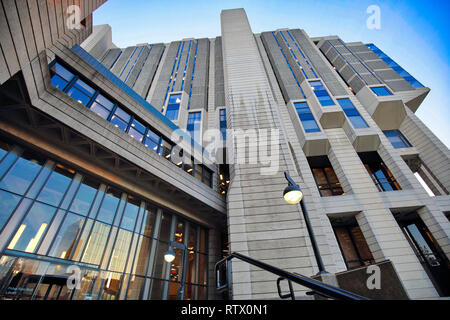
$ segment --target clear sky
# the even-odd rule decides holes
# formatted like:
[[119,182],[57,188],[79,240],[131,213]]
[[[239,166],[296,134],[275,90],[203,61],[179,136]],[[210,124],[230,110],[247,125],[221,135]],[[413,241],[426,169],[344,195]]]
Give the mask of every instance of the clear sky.
[[[108,24],[112,27],[113,41],[117,46],[122,47],[145,43],[169,42],[186,38],[215,37],[221,35],[220,22],[220,13],[221,9],[241,8],[245,9],[254,33],[274,30],[280,28],[300,28],[305,30],[310,37],[330,35],[337,35],[346,42],[359,41],[376,45],[425,86],[430,87],[431,91],[416,113],[422,120],[446,145],[450,147],[450,132],[448,125],[450,118],[450,37],[448,33],[450,29],[450,0],[432,1],[387,1],[361,0],[357,1],[317,0],[208,0],[173,0],[169,1],[153,0],[109,0],[94,13],[94,24]],[[370,15],[366,11],[370,5],[376,5],[380,7],[381,26],[380,30],[366,28],[366,21]]]

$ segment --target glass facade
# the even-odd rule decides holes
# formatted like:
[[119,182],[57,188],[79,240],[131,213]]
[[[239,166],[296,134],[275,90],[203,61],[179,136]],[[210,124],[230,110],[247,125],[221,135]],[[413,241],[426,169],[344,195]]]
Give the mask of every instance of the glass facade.
[[342,108],[347,117],[350,121],[352,123],[353,127],[357,129],[360,128],[367,128],[368,126],[366,122],[359,113],[351,101],[347,98],[343,99],[338,99],[338,102]]
[[399,130],[390,130],[386,131],[382,131],[388,139],[390,141],[394,148],[407,148],[412,147],[412,146]]
[[321,131],[307,103],[308,102],[295,102],[294,105],[300,120],[306,133],[316,132],[320,132]]
[[[127,193],[59,163],[16,145],[8,149],[1,142],[0,166],[0,299],[10,300],[25,299],[41,300],[146,299],[206,299],[206,273],[208,260],[207,251],[207,230],[170,212],[160,209],[143,199]],[[173,241],[179,243],[177,258],[172,264],[165,262],[163,256]]]
[[[159,155],[170,161],[172,160],[171,156],[173,145],[163,136],[159,134],[152,128],[136,118],[133,114],[127,111],[115,101],[105,97],[104,93],[87,84],[55,60],[50,66],[52,84],[73,98],[93,111],[101,117],[111,123],[117,128],[123,131]],[[168,112],[174,120],[178,118],[179,105],[181,102],[181,94],[172,94],[169,99]],[[172,109],[169,113],[170,105]],[[204,167],[203,170],[209,170]],[[199,167],[203,165],[198,164]]]

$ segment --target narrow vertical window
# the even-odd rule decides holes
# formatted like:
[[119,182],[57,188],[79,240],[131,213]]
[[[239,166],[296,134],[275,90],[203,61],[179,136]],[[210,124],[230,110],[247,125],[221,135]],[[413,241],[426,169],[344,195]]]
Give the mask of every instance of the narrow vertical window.
[[222,136],[222,137],[225,142],[226,138],[227,123],[226,116],[226,109],[220,109],[219,113],[220,129]]
[[341,218],[340,220],[332,221],[332,226],[342,254],[348,269],[352,269],[372,264],[375,262],[364,236],[354,217],[349,218]]
[[343,99],[338,99],[338,102],[342,108],[344,112],[352,124],[354,128],[358,129],[359,128],[367,128],[368,126],[366,122],[359,113],[351,101],[347,98]]
[[181,102],[181,94],[174,94],[170,95],[166,112],[166,117],[170,119],[171,120],[178,120],[178,115]]
[[201,123],[201,112],[192,112],[188,114],[187,129],[193,139],[198,142],[202,139],[200,139]]
[[374,183],[380,192],[386,191],[401,190],[400,186],[390,171],[384,163],[380,157],[377,152],[366,152],[362,153],[358,153],[359,156],[364,165],[371,177]]
[[407,148],[412,147],[412,146],[399,130],[390,130],[386,131],[383,131],[385,135],[391,143],[392,144],[394,148]]
[[298,103],[294,103],[297,113],[301,122],[306,133],[315,132],[320,132],[320,128],[315,120],[313,115],[307,103],[305,102],[296,102]]
[[322,106],[326,106],[335,105],[335,104],[329,94],[320,80],[309,81],[310,86],[311,86],[314,93]]
[[312,157],[308,157],[307,159],[314,177],[317,186],[320,194],[322,197],[342,195],[344,193],[340,183],[330,162],[327,156],[316,156]]

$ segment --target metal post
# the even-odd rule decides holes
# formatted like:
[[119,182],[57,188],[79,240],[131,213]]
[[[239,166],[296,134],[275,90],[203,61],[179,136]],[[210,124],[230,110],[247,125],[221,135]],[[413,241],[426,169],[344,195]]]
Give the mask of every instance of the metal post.
[[319,270],[319,274],[329,273],[325,270],[325,269],[321,256],[315,237],[309,218],[308,212],[304,204],[303,198],[301,202],[300,200],[300,205],[306,225],[308,233],[310,237],[311,242],[315,257]]
[[[300,205],[306,225],[307,229],[311,242],[317,265],[318,265],[319,270],[319,274],[329,273],[325,270],[325,269],[320,253],[315,237],[310,221],[309,217],[308,212],[304,204],[304,199],[300,200]],[[295,182],[289,174],[289,173],[285,171],[284,173],[285,177],[289,184],[290,185],[294,186],[300,190],[300,188]]]

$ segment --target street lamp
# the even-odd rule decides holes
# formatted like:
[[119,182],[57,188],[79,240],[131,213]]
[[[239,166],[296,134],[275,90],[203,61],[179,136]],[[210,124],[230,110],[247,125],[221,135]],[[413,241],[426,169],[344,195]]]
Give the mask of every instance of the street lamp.
[[287,172],[285,172],[285,176],[288,181],[288,185],[285,189],[283,193],[283,196],[286,202],[290,204],[297,204],[302,200],[303,196],[299,186],[294,182]]
[[299,186],[294,181],[288,173],[289,172],[284,172],[285,177],[288,182],[288,185],[283,192],[283,196],[286,202],[290,204],[300,204],[301,209],[305,222],[309,236],[310,236],[311,242],[316,260],[319,270],[319,274],[328,273],[325,269],[320,253],[309,218],[309,216],[306,207],[304,206],[303,195]]
[[175,258],[175,254],[174,250],[170,247],[169,247],[168,251],[165,253],[164,258],[166,262],[171,263]]

